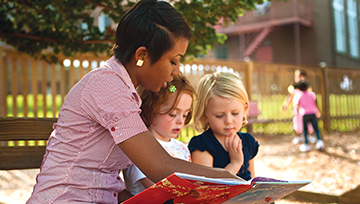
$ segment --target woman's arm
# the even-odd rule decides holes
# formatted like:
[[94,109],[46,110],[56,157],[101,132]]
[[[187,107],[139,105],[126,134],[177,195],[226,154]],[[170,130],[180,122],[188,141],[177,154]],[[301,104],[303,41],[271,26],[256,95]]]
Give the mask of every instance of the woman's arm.
[[135,164],[151,181],[157,182],[170,175],[175,172],[179,172],[191,174],[204,176],[212,178],[240,178],[226,170],[219,168],[213,168],[207,167],[171,157],[162,147],[151,134],[149,131],[146,131],[130,138],[117,145],[122,149],[122,150]]
[[201,165],[211,167],[213,167],[213,158],[211,154],[207,151],[204,151],[196,150],[192,152],[191,151],[191,156],[192,162]]
[[[213,165],[213,158],[211,154],[207,151],[201,152],[200,150],[196,150],[191,153],[192,161],[194,163],[199,164],[205,166],[212,167]],[[229,163],[229,164],[224,167],[224,169],[225,169],[233,173],[233,174],[237,174],[240,169],[242,164],[240,165],[236,163],[232,162]]]

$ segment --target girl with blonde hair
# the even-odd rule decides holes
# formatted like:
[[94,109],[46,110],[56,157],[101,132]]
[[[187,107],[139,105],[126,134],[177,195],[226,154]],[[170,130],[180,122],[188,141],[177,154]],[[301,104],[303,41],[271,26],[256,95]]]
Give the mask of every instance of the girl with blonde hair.
[[188,146],[191,153],[192,162],[206,166],[223,168],[231,172],[244,179],[249,180],[255,176],[254,159],[258,151],[259,144],[251,134],[239,132],[242,126],[247,123],[247,115],[249,103],[248,96],[243,84],[239,77],[230,72],[217,72],[205,75],[200,81],[197,90],[198,97],[194,109],[194,122],[196,130],[203,133],[192,138]]

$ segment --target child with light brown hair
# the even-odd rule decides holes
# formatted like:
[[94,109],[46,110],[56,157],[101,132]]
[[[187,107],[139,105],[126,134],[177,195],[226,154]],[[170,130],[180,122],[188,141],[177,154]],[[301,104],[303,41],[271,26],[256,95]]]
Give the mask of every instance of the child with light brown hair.
[[[173,80],[168,87],[163,88],[157,93],[147,90],[142,87],[137,88],[143,102],[141,106],[142,111],[141,116],[148,129],[167,152],[173,157],[188,161],[191,161],[190,153],[186,145],[176,139],[184,126],[190,122],[192,116],[193,106],[193,99],[195,96],[195,91],[191,83],[183,75],[174,76]],[[126,187],[126,189],[135,195],[153,185],[155,183],[148,178],[133,164],[128,168],[123,171]]]

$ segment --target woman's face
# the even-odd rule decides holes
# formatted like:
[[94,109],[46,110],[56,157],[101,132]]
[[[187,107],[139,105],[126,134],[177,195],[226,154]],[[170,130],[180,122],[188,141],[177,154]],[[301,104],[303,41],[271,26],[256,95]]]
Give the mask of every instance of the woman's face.
[[184,55],[188,46],[188,40],[186,39],[180,38],[175,40],[175,44],[173,48],[167,52],[165,52],[159,60],[155,64],[150,65],[151,59],[146,54],[144,61],[144,65],[140,69],[138,80],[138,84],[143,86],[145,88],[150,90],[154,92],[158,92],[161,87],[166,87],[168,82],[172,81],[174,75],[178,75],[180,72],[179,68],[180,60]]

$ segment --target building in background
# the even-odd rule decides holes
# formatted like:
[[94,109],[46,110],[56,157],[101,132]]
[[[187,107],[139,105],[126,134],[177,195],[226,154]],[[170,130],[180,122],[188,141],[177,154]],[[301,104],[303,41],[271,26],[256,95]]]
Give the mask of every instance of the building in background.
[[286,63],[304,65],[317,65],[321,62],[325,62],[328,66],[349,67],[360,67],[359,39],[360,9],[360,1],[356,0],[290,0],[288,1],[269,1],[257,6],[256,10],[248,12],[241,16],[236,24],[225,27],[224,24],[216,26],[217,33],[225,33],[228,37],[227,41],[222,45],[216,45],[214,50],[210,50],[208,55],[203,58],[238,60],[243,60],[249,57],[254,61],[263,62]]

